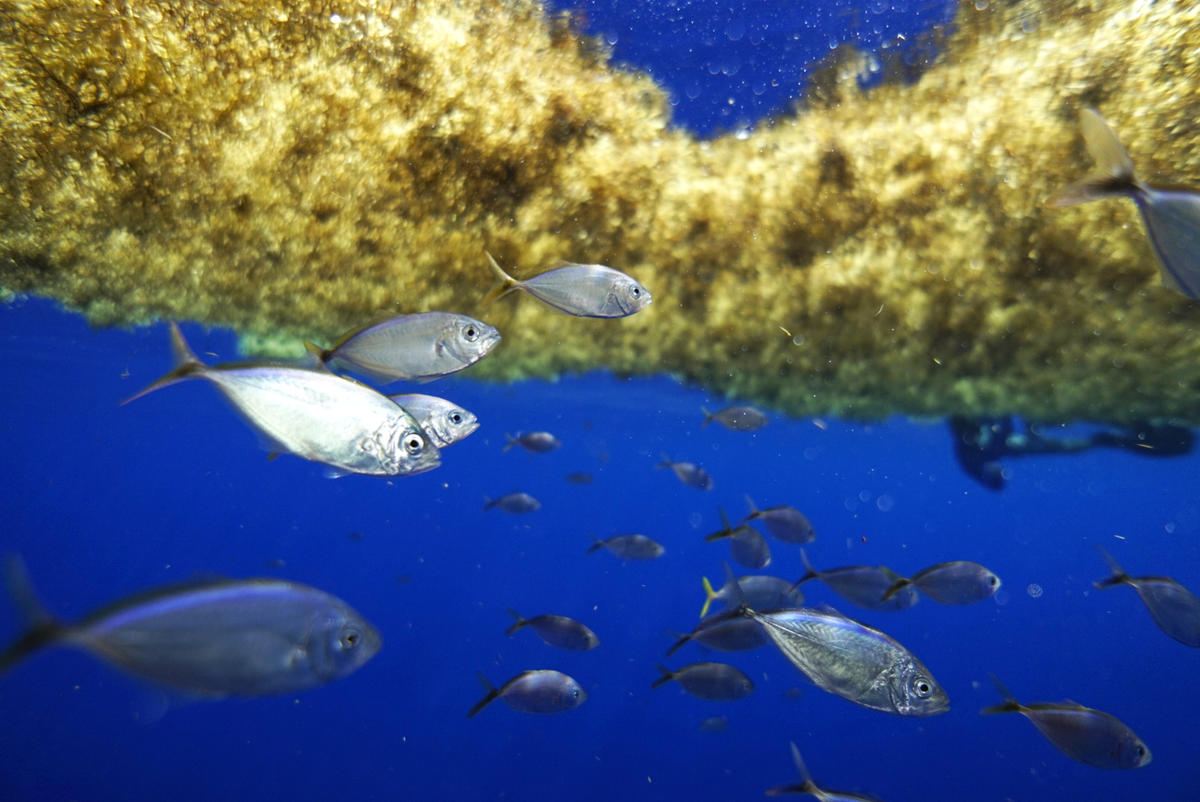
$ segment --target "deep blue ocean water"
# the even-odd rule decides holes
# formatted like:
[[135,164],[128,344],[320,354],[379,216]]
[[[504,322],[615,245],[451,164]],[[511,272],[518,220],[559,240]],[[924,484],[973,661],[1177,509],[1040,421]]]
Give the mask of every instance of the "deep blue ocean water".
[[[625,380],[600,372],[558,381],[495,385],[454,377],[424,387],[477,413],[482,429],[445,452],[439,470],[393,482],[363,477],[326,480],[320,467],[288,456],[269,463],[253,435],[210,385],[191,381],[122,407],[119,403],[170,368],[166,329],[96,330],[45,301],[22,300],[0,309],[0,353],[4,358],[0,548],[23,555],[42,598],[68,620],[130,593],[203,575],[283,577],[317,586],[346,599],[382,630],[385,648],[356,675],[302,694],[250,700],[194,701],[163,694],[78,651],[47,650],[0,678],[0,800],[491,800],[755,800],[770,786],[796,781],[787,745],[795,740],[821,786],[873,793],[886,800],[1197,800],[1200,794],[1194,727],[1200,713],[1194,678],[1200,655],[1159,632],[1129,587],[1096,592],[1090,584],[1108,573],[1093,546],[1101,543],[1134,574],[1167,574],[1200,591],[1199,455],[1155,460],[1113,450],[1012,460],[1008,489],[992,493],[962,475],[944,422],[773,419],[756,434],[701,426],[700,407],[718,408],[724,400],[664,377]],[[995,599],[960,609],[923,602],[899,614],[852,608],[818,584],[808,596],[882,629],[915,652],[948,691],[953,709],[935,718],[906,719],[861,708],[811,687],[774,649],[722,655],[691,645],[664,659],[673,635],[694,626],[703,597],[699,578],[719,579],[728,548],[702,539],[720,526],[718,507],[740,518],[748,492],[760,506],[791,503],[807,513],[819,535],[807,552],[818,567],[882,562],[905,574],[953,558],[986,563],[1005,583]],[[617,58],[650,70],[666,62],[680,122],[706,134],[756,119],[788,100],[753,90],[772,71],[794,76],[833,39],[887,37],[937,21],[929,4],[878,4],[886,13],[765,14],[766,3],[672,3],[675,13],[647,14],[644,4],[587,3],[591,29],[612,32]],[[978,710],[998,701],[988,673],[999,675],[1022,701],[1075,700],[1121,717],[1151,746],[1155,760],[1138,771],[1106,772],[1067,760],[1017,716],[980,717]],[[590,696],[580,709],[553,716],[522,715],[497,702],[469,721],[464,715],[481,694],[475,671],[498,683],[529,668],[557,668],[576,677]],[[701,660],[732,662],[753,677],[755,693],[735,703],[705,702],[671,685],[651,691],[658,662],[674,667]],[[553,650],[527,630],[506,638],[509,606],[529,615],[555,611],[585,621],[602,642],[583,654]],[[668,549],[657,562],[625,564],[607,553],[585,554],[592,537],[633,531],[648,533]],[[694,490],[655,466],[662,453],[703,464],[716,480],[712,492]],[[237,359],[233,334],[184,324],[194,349],[212,361]],[[506,431],[549,429],[564,442],[553,454],[502,452]],[[483,510],[483,498],[515,490],[535,494],[544,508],[521,517]],[[795,578],[803,572],[798,548],[774,541],[770,573]],[[709,52],[739,48],[764,31],[732,76],[709,68]],[[2,606],[0,636],[15,640],[23,627],[14,609]],[[723,732],[699,731],[711,715],[728,718]],[[565,482],[573,470],[595,474],[591,486]]]

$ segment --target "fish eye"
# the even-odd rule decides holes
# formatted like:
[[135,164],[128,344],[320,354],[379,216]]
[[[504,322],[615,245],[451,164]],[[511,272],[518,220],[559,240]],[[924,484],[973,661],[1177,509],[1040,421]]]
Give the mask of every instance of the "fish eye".
[[479,335],[477,329],[472,325],[468,325],[464,330],[464,336],[468,341],[473,342],[477,340]]
[[998,583],[998,577],[994,576],[989,577],[988,582],[990,586],[995,587]]
[[631,291],[632,298],[640,298],[641,292],[640,288],[634,286]]
[[462,423],[462,416],[457,412],[452,412],[449,414],[449,418],[452,423],[457,425]]
[[362,639],[362,634],[356,627],[345,627],[339,638],[339,644],[342,650],[348,651],[352,650],[359,644]]
[[914,684],[914,691],[919,698],[926,698],[932,693],[932,686],[926,679],[917,679]]
[[405,449],[411,454],[417,454],[424,448],[424,441],[419,435],[413,434],[404,440]]
[[1138,745],[1136,750],[1138,757],[1143,757],[1147,751],[1143,745]]

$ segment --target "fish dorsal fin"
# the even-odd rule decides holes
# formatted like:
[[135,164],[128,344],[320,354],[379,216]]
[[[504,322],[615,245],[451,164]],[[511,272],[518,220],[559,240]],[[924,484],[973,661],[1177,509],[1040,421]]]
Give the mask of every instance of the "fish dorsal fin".
[[726,585],[730,588],[730,592],[732,596],[733,608],[739,610],[748,616],[753,616],[755,611],[751,609],[737,579],[737,578],[727,560],[722,562],[723,568],[726,581]]
[[1097,172],[1107,178],[1131,182],[1135,181],[1133,164],[1127,152],[1112,129],[1098,112],[1093,107],[1080,110],[1079,119],[1080,125],[1087,149],[1097,165]]

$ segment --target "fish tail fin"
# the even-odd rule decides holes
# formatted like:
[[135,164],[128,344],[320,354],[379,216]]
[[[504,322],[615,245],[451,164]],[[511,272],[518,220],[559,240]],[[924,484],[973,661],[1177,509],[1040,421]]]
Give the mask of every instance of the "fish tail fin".
[[718,594],[713,588],[707,577],[702,577],[702,582],[706,595],[706,599],[700,612],[701,619],[706,615],[711,603],[719,598]]
[[677,638],[677,639],[665,653],[665,656],[669,657],[675,652],[691,640],[691,635],[687,634],[668,632],[667,634]]
[[726,581],[726,585],[730,588],[732,607],[740,611],[748,616],[753,615],[754,611],[750,607],[737,578],[728,562],[723,560],[723,568]]
[[309,340],[304,340],[304,344],[306,351],[312,355],[320,366],[325,366],[329,359],[332,353],[330,349],[323,349],[319,346]]
[[1022,711],[1022,706],[1011,694],[995,674],[989,674],[989,676],[1004,701],[1000,704],[987,707],[981,710],[981,715],[987,715]]
[[14,603],[24,619],[28,628],[25,634],[0,654],[0,673],[4,673],[30,655],[59,638],[64,628],[48,611],[38,598],[33,588],[24,563],[17,555],[9,555],[6,560],[5,571],[6,584]]
[[122,406],[162,388],[195,375],[202,374],[206,367],[196,356],[186,341],[176,321],[169,321],[172,350],[176,367],[144,389],[120,402]]
[[819,578],[820,574],[813,566],[807,556],[806,550],[801,547],[800,551],[803,565],[805,569],[805,574],[792,585],[788,592],[796,590],[799,586],[808,581]]
[[1097,544],[1096,548],[1112,572],[1111,576],[1099,581],[1092,583],[1098,589],[1104,589],[1128,583],[1130,578],[1117,561],[1104,548]]
[[586,550],[585,554],[591,554],[603,547],[604,547],[604,542],[601,540],[593,536],[593,542],[591,546]]
[[749,512],[745,519],[750,520],[757,518],[759,514],[759,510],[749,495],[745,494],[745,499],[749,508]]
[[500,281],[500,285],[489,291],[482,301],[482,306],[485,307],[502,297],[519,288],[520,283],[501,268],[490,252],[484,251],[493,272]]
[[491,509],[497,505],[498,500],[492,498],[484,494],[483,499],[484,503],[483,510],[486,511]]
[[476,672],[478,680],[485,690],[485,696],[474,705],[467,714],[467,718],[472,718],[490,703],[500,695],[500,691],[493,686],[482,672]]
[[768,796],[777,796],[797,794],[809,794],[823,799],[822,792],[813,781],[794,742],[790,742],[790,746],[794,763],[800,778],[800,783],[773,787],[764,793]]
[[509,433],[505,433],[506,442],[502,449],[502,452],[507,452],[516,445],[518,444],[518,438]]
[[660,677],[651,684],[651,688],[657,688],[674,679],[675,673],[661,664],[657,664],[656,666],[660,673]]
[[910,579],[902,577],[887,589],[880,600],[881,602],[890,600],[894,595],[904,588],[913,584]]
[[1059,190],[1047,202],[1047,206],[1064,207],[1107,197],[1127,195],[1139,185],[1130,157],[1112,129],[1095,109],[1085,108],[1080,111],[1079,122],[1088,152],[1098,166],[1095,172]]
[[703,405],[700,409],[704,416],[704,420],[701,425],[701,429],[705,427],[713,420],[713,414],[709,412]]
[[517,612],[511,608],[507,608],[507,612],[515,619],[515,623],[506,630],[505,634],[510,636],[528,624],[529,622]]

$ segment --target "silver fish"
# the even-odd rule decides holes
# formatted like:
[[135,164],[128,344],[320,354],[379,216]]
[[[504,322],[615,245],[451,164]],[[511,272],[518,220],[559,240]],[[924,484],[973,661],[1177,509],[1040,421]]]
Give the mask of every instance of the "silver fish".
[[588,549],[586,553],[590,554],[602,548],[606,549],[623,560],[651,560],[660,557],[665,551],[663,546],[647,536],[640,534],[625,534],[614,536],[602,541],[594,538],[594,543]]
[[485,504],[483,508],[486,511],[494,508],[498,508],[511,514],[528,514],[541,508],[541,504],[535,497],[523,492],[515,492],[493,499],[485,497]]
[[530,627],[548,645],[571,651],[586,651],[596,647],[599,643],[598,637],[584,624],[565,616],[545,614],[526,619],[510,608],[508,613],[515,619],[515,623],[506,630],[506,635],[512,635],[524,627]]
[[735,431],[754,431],[766,426],[769,421],[768,417],[761,411],[751,406],[734,405],[724,408],[713,413],[702,407],[701,411],[705,417],[701,427],[707,426],[711,422],[715,421],[728,429]]
[[574,316],[598,318],[619,318],[631,315],[645,308],[653,301],[650,292],[632,277],[618,270],[603,265],[568,263],[523,281],[518,281],[505,272],[488,252],[487,257],[494,273],[502,283],[484,298],[485,305],[516,290],[524,291],[561,312]]
[[706,595],[706,600],[700,613],[702,619],[706,614],[712,602],[718,601],[728,606],[738,605],[738,593],[745,604],[759,610],[772,610],[800,606],[804,600],[804,595],[795,585],[779,577],[763,575],[742,576],[737,579],[738,590],[733,589],[728,582],[715,592],[706,576],[701,578]]
[[565,480],[574,484],[585,485],[591,484],[594,480],[593,474],[586,472],[573,472],[565,475]]
[[871,609],[885,611],[895,611],[909,608],[919,601],[918,593],[913,586],[900,587],[887,601],[883,599],[884,594],[903,578],[884,566],[855,565],[838,567],[822,571],[815,569],[809,561],[805,552],[801,549],[802,559],[807,572],[794,584],[798,586],[813,579],[819,579],[840,596],[856,605]]
[[1109,714],[1071,702],[1023,705],[1017,702],[994,675],[992,679],[1004,700],[1002,704],[989,707],[980,712],[985,715],[1014,712],[1024,715],[1050,743],[1073,760],[1103,769],[1130,769],[1143,767],[1151,761],[1152,755],[1145,743],[1124,724]]
[[1170,577],[1130,577],[1104,549],[1097,547],[1113,572],[1111,576],[1094,584],[1096,588],[1103,589],[1121,585],[1129,585],[1137,592],[1144,605],[1160,629],[1174,639],[1188,646],[1200,648],[1200,599]]
[[457,372],[477,362],[489,353],[502,338],[494,327],[465,315],[443,312],[428,312],[391,318],[345,333],[330,349],[322,349],[311,343],[305,343],[309,350],[323,363],[344,363],[354,370],[381,382],[389,383],[401,379],[428,381]]
[[519,433],[515,436],[506,434],[506,443],[502,450],[506,452],[515,446],[519,446],[533,453],[548,453],[557,449],[561,445],[561,441],[549,432],[539,431],[539,432]]
[[755,649],[765,645],[769,642],[761,627],[754,621],[741,615],[740,610],[727,610],[712,615],[701,620],[691,632],[678,638],[665,654],[669,656],[689,642],[694,641],[707,647],[721,651],[745,651]]
[[650,685],[654,689],[672,680],[678,682],[686,692],[699,698],[714,701],[730,701],[743,698],[754,690],[754,684],[744,673],[735,667],[725,664],[709,662],[703,662],[686,666],[674,672],[661,665],[657,666],[662,675]]
[[665,454],[661,454],[662,458],[655,468],[670,468],[681,482],[691,487],[705,491],[712,490],[714,486],[712,478],[704,468],[694,463],[688,462],[674,462]]
[[965,605],[991,598],[1000,588],[1001,580],[987,568],[977,563],[968,561],[953,561],[930,566],[911,577],[898,579],[880,598],[885,603],[906,587],[916,587],[936,602],[947,605]]
[[320,590],[300,584],[270,579],[222,580],[166,588],[138,595],[99,610],[76,624],[57,623],[37,604],[19,563],[11,563],[8,570],[14,594],[33,622],[30,632],[0,656],[1,672],[42,647],[60,645],[80,648],[135,675],[193,694],[212,696],[253,696],[300,691],[353,673],[377,653],[382,643],[378,632],[348,604]]
[[816,537],[815,530],[807,518],[796,508],[786,505],[782,505],[759,510],[747,494],[746,499],[750,511],[742,522],[760,521],[770,535],[781,541],[799,544],[806,544],[814,541]]
[[816,785],[809,773],[794,742],[790,744],[794,763],[800,778],[800,784],[773,787],[764,793],[768,796],[776,796],[794,794],[808,794],[813,796],[821,802],[880,802],[876,797],[859,795],[853,793],[823,789]]
[[1164,285],[1194,299],[1200,299],[1200,192],[1185,190],[1156,188],[1142,182],[1136,174],[1131,159],[1111,128],[1096,110],[1087,107],[1080,112],[1080,124],[1087,149],[1098,166],[1096,172],[1064,188],[1049,199],[1048,205],[1062,207],[1112,197],[1124,197],[1133,200],[1141,214],[1146,231],[1158,262],[1161,279]]
[[176,323],[169,324],[177,367],[150,386],[122,403],[132,401],[161,388],[183,380],[197,378],[212,382],[266,441],[273,453],[286,452],[328,465],[334,472],[392,476],[420,473],[440,465],[438,449],[426,439],[417,421],[397,404],[375,390],[325,371],[249,362],[214,366],[203,365],[190,349]]
[[427,438],[439,448],[444,448],[458,442],[473,433],[480,426],[477,417],[472,413],[444,399],[429,395],[419,394],[399,394],[387,396],[394,402],[400,405],[418,422]]
[[527,670],[515,676],[497,690],[482,673],[477,675],[486,692],[485,696],[471,708],[466,717],[472,717],[497,698],[501,699],[511,708],[520,712],[544,714],[563,712],[577,707],[586,701],[587,694],[572,677],[554,670]]
[[709,542],[729,538],[731,555],[735,562],[753,570],[765,568],[771,561],[771,554],[765,539],[754,528],[744,525],[732,528],[723,510],[718,508],[724,528],[706,536],[704,541]]

